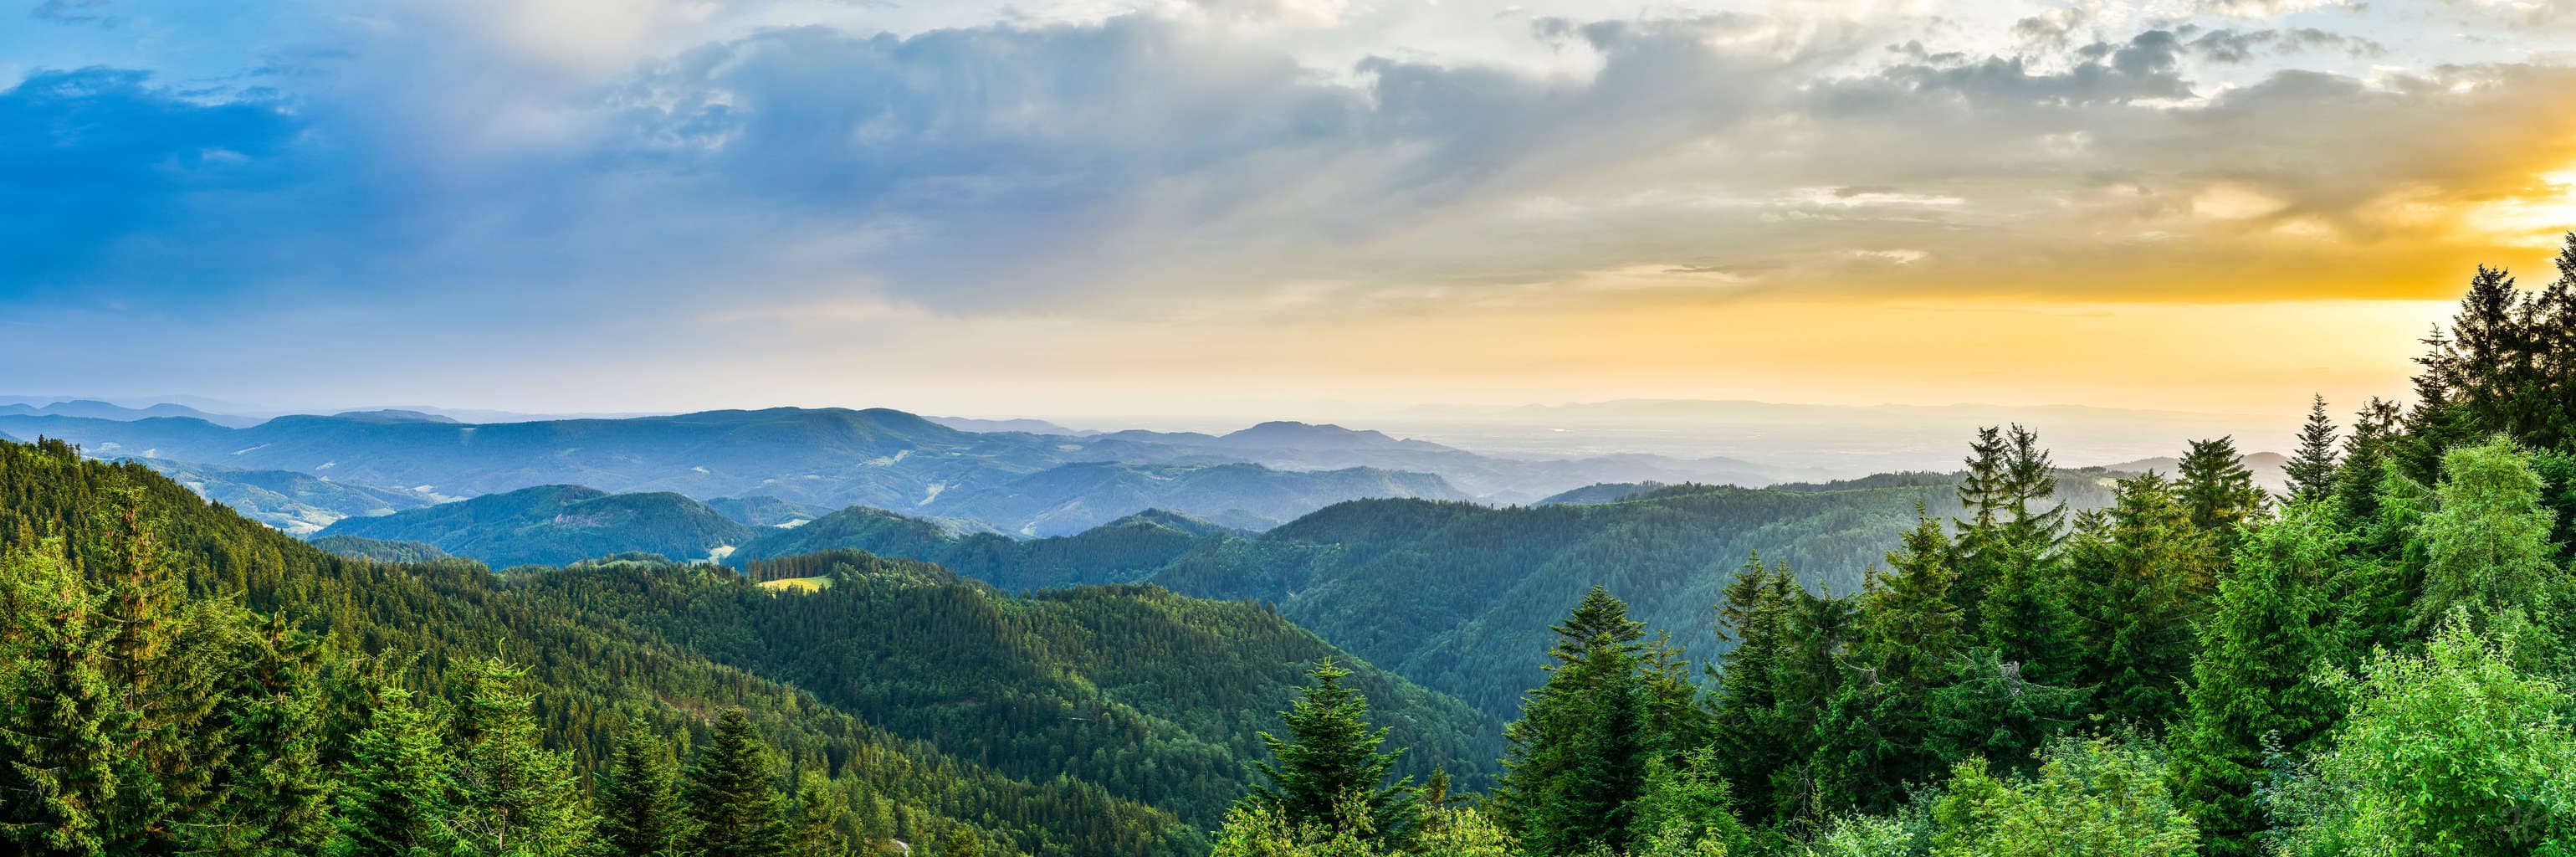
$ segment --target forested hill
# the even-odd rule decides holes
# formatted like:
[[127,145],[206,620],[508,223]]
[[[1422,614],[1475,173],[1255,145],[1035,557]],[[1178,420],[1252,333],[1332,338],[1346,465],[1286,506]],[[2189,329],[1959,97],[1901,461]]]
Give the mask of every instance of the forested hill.
[[[1591,585],[1604,584],[1632,600],[1640,619],[1672,632],[1693,657],[1714,658],[1720,645],[1713,628],[1721,588],[1752,552],[1789,564],[1811,586],[1851,593],[1915,519],[1918,504],[1939,518],[1958,510],[1956,475],[1919,474],[1774,489],[1674,485],[1616,502],[1498,508],[1459,502],[1364,500],[1336,504],[1260,535],[1189,530],[1184,522],[1141,516],[1071,537],[1015,541],[995,536],[951,535],[934,525],[871,509],[850,509],[755,541],[735,554],[740,560],[841,546],[936,562],[1009,589],[1148,581],[1187,595],[1274,603],[1282,615],[1343,648],[1498,716],[1509,716],[1519,693],[1540,675],[1548,624]],[[2107,494],[2101,473],[2062,471],[2058,493],[2074,507],[2099,507]]]
[[936,563],[960,574],[1012,591],[1087,584],[1127,583],[1139,580],[1210,539],[1248,537],[1249,533],[1177,513],[1150,509],[1074,535],[1023,540],[987,533],[955,533],[937,523],[866,507],[854,507],[759,537],[730,553],[728,562],[739,565],[791,555],[846,548]]
[[1257,732],[1280,730],[1277,710],[1316,662],[1336,657],[1415,750],[1398,770],[1423,777],[1442,767],[1462,785],[1487,785],[1503,752],[1500,721],[1352,658],[1260,605],[1183,597],[1155,587],[1083,587],[1014,598],[933,565],[844,551],[753,564],[748,571],[768,588],[741,587],[730,572],[715,567],[614,563],[514,572],[528,596],[580,612],[592,621],[626,623],[686,649],[813,692],[826,702],[900,734],[932,740],[946,752],[1015,776],[1070,776],[1215,827],[1227,806],[1251,785],[1249,761],[1261,757]]
[[[838,580],[864,568],[845,593],[775,594],[737,575],[661,563],[613,562],[499,577],[475,563],[389,564],[334,556],[205,501],[142,466],[83,460],[66,445],[0,447],[0,586],[21,607],[0,634],[1,673],[17,676],[6,717],[41,715],[19,704],[73,692],[86,673],[43,666],[47,650],[29,643],[95,627],[131,627],[146,636],[108,679],[176,700],[244,683],[204,706],[150,707],[160,734],[237,757],[158,755],[121,774],[129,783],[228,780],[281,758],[308,771],[287,782],[307,798],[265,831],[287,853],[313,853],[333,834],[331,789],[370,789],[350,754],[359,734],[419,708],[386,688],[399,683],[430,698],[427,715],[464,714],[468,688],[493,689],[483,656],[525,667],[534,729],[587,783],[606,768],[619,735],[632,726],[688,749],[709,743],[715,714],[741,706],[758,738],[776,748],[789,807],[835,807],[823,826],[867,847],[982,838],[1006,854],[1179,855],[1203,853],[1209,807],[1247,782],[1249,729],[1276,728],[1249,699],[1277,697],[1284,677],[1333,650],[1265,611],[1132,589],[1032,600],[1011,599],[916,565],[901,568],[845,556],[819,575]],[[1379,675],[1377,689],[1425,740],[1474,760],[1492,759],[1492,725],[1451,702]],[[173,849],[198,812],[249,812],[276,797],[199,791],[197,802],[158,807],[135,835]],[[46,567],[59,558],[104,600],[47,601]],[[483,812],[470,791],[432,794],[454,813]],[[227,724],[291,714],[294,723],[245,733]],[[88,739],[123,741],[121,732],[58,734],[47,747]],[[1187,672],[1199,662],[1236,665],[1219,680]],[[102,823],[136,821],[121,809],[94,813]],[[49,729],[21,719],[9,728],[39,736]],[[124,646],[119,636],[81,645]]]
[[372,517],[342,519],[317,535],[419,542],[499,568],[524,564],[556,565],[621,553],[648,552],[684,560],[704,559],[752,539],[762,529],[736,521],[689,497],[667,492],[612,494],[582,486],[553,484]]

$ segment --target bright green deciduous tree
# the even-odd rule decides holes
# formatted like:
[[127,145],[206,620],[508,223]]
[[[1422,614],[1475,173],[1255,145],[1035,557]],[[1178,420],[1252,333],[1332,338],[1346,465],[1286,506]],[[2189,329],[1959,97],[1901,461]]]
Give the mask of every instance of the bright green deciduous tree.
[[1945,793],[1933,805],[1933,857],[2183,857],[2196,853],[2198,835],[2190,818],[2174,806],[2162,780],[2163,759],[2149,748],[2098,738],[2089,740],[2063,740],[2048,747],[2035,780],[2015,781],[1992,776],[1982,758],[1957,765]]
[[2379,654],[2350,685],[2353,702],[2327,748],[2268,798],[2269,810],[2282,821],[2275,853],[2297,857],[2355,854],[2434,854],[2473,857],[2576,854],[2576,743],[2576,732],[2563,717],[2568,691],[2555,682],[2515,670],[2515,640],[2487,638],[2474,631],[2465,608],[2456,608],[2437,628],[2423,657]]
[[2443,478],[2435,488],[2433,508],[2418,528],[2425,559],[2422,594],[2416,604],[2417,622],[2426,627],[2455,609],[2465,609],[2478,624],[2507,613],[2530,617],[2538,615],[2562,583],[2549,540],[2554,514],[2542,504],[2542,482],[2527,456],[2509,440],[2497,437],[2480,444],[2457,446],[2443,456]]

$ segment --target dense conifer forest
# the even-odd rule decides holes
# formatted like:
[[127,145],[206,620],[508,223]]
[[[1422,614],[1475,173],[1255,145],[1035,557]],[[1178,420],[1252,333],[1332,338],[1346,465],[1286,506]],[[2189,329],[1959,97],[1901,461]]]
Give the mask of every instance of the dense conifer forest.
[[[1451,503],[1343,504],[1256,539],[1182,519],[1133,521],[1099,543],[1128,560],[1085,560],[998,540],[948,558],[998,576],[1042,556],[1048,585],[1153,561],[1154,579],[1257,600],[1329,583],[1329,599],[1215,602],[1144,584],[1084,585],[1014,596],[931,564],[846,550],[763,557],[736,570],[639,554],[498,572],[407,544],[353,540],[336,556],[206,501],[141,465],[97,462],[58,440],[0,446],[0,849],[42,855],[1218,855],[1222,857],[1714,857],[1718,855],[2576,855],[2576,244],[2573,235],[2556,280],[2534,291],[2480,268],[2452,323],[2430,336],[2407,402],[2368,401],[2347,417],[2316,401],[2283,494],[2258,489],[2229,438],[2190,441],[2174,471],[2119,479],[2098,502],[2076,502],[2035,433],[2003,426],[1971,438],[1963,476],[1759,492],[1682,486],[1642,495],[1617,527],[1580,505],[1496,511]],[[1762,551],[1763,525],[1717,540],[1682,531],[1711,508],[1803,526],[1796,550]],[[1382,650],[1475,665],[1472,676],[1425,688],[1369,663]],[[1650,585],[1704,589],[1715,608],[1689,620],[1631,614]],[[1558,615],[1543,640],[1473,632],[1504,609]],[[1893,543],[1853,544],[1892,499],[1912,522]],[[1861,549],[1884,559],[1856,579],[1801,571]],[[1534,565],[1501,582],[1472,574],[1499,562]],[[1443,599],[1481,604],[1466,621],[1442,612]]]

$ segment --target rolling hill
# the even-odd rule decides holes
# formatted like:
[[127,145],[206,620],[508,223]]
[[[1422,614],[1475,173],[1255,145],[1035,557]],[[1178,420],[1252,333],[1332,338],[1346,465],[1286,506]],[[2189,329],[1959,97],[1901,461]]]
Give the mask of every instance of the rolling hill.
[[671,492],[611,494],[586,487],[563,485],[531,488],[376,517],[346,519],[320,531],[320,537],[347,536],[427,544],[452,555],[474,559],[497,568],[525,564],[559,565],[586,559],[636,552],[657,554],[679,560],[720,558],[722,553],[757,536],[758,529],[726,517],[696,500]]
[[[283,616],[343,654],[381,654],[394,677],[423,694],[452,694],[440,666],[464,657],[498,655],[528,667],[546,745],[566,750],[587,775],[598,775],[618,734],[632,723],[687,741],[705,741],[714,713],[739,705],[791,765],[828,776],[851,803],[856,832],[876,842],[938,840],[973,827],[1006,852],[1063,857],[1195,857],[1208,851],[1204,832],[1253,781],[1252,755],[1312,663],[1328,657],[1347,664],[1407,753],[1402,770],[1418,774],[1442,767],[1468,786],[1488,782],[1499,754],[1497,721],[1344,653],[1264,606],[1189,598],[1153,587],[1094,587],[1015,598],[928,564],[839,552],[754,564],[758,576],[823,582],[778,590],[717,567],[619,558],[493,573],[469,561],[415,563],[335,556],[197,498],[176,483],[137,465],[79,459],[66,447],[0,446],[0,551],[84,551],[116,487],[137,486],[166,546],[188,569],[189,598],[220,599]],[[616,498],[581,489],[549,489],[510,499],[523,508],[574,508]],[[321,542],[362,551],[387,545],[328,535]],[[66,533],[71,543],[31,540],[40,532]]]
[[[1594,583],[1606,585],[1651,626],[1671,630],[1692,658],[1708,660],[1723,650],[1712,628],[1720,591],[1751,552],[1786,563],[1809,585],[1850,593],[1914,521],[1918,503],[1938,517],[1957,509],[1955,475],[1889,474],[1858,480],[1757,489],[1699,485],[1671,485],[1613,501],[1498,508],[1469,503],[1402,499],[1341,502],[1262,533],[1206,532],[1143,515],[1068,537],[1021,541],[948,533],[938,526],[878,510],[851,509],[743,546],[737,560],[837,547],[938,562],[968,576],[1015,589],[1142,581],[1194,596],[1263,602],[1323,638],[1431,688],[1458,696],[1496,716],[1509,716],[1521,692],[1541,681],[1548,628]],[[2063,470],[2059,498],[2075,508],[2096,508],[2108,501],[2105,473]]]

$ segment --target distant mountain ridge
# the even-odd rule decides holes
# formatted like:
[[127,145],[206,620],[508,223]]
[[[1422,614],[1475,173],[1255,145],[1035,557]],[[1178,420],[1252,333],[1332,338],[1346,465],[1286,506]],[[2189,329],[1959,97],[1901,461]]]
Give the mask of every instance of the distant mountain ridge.
[[1364,430],[1277,421],[1222,435],[1133,431],[1081,436],[962,431],[900,410],[771,408],[645,417],[471,424],[413,410],[282,416],[245,428],[186,416],[120,420],[32,413],[0,414],[0,433],[64,438],[99,456],[138,456],[242,470],[290,471],[325,477],[333,482],[442,500],[502,493],[542,485],[586,485],[613,493],[671,492],[698,498],[762,496],[824,509],[863,505],[919,516],[967,520],[1026,537],[1071,534],[1150,508],[1166,508],[1241,528],[1267,527],[1342,500],[1382,497],[1526,502],[1595,482],[1642,481],[1764,483],[1772,476],[1751,464],[1724,459],[1685,460],[1655,456],[1605,456],[1568,461],[1500,458]]

